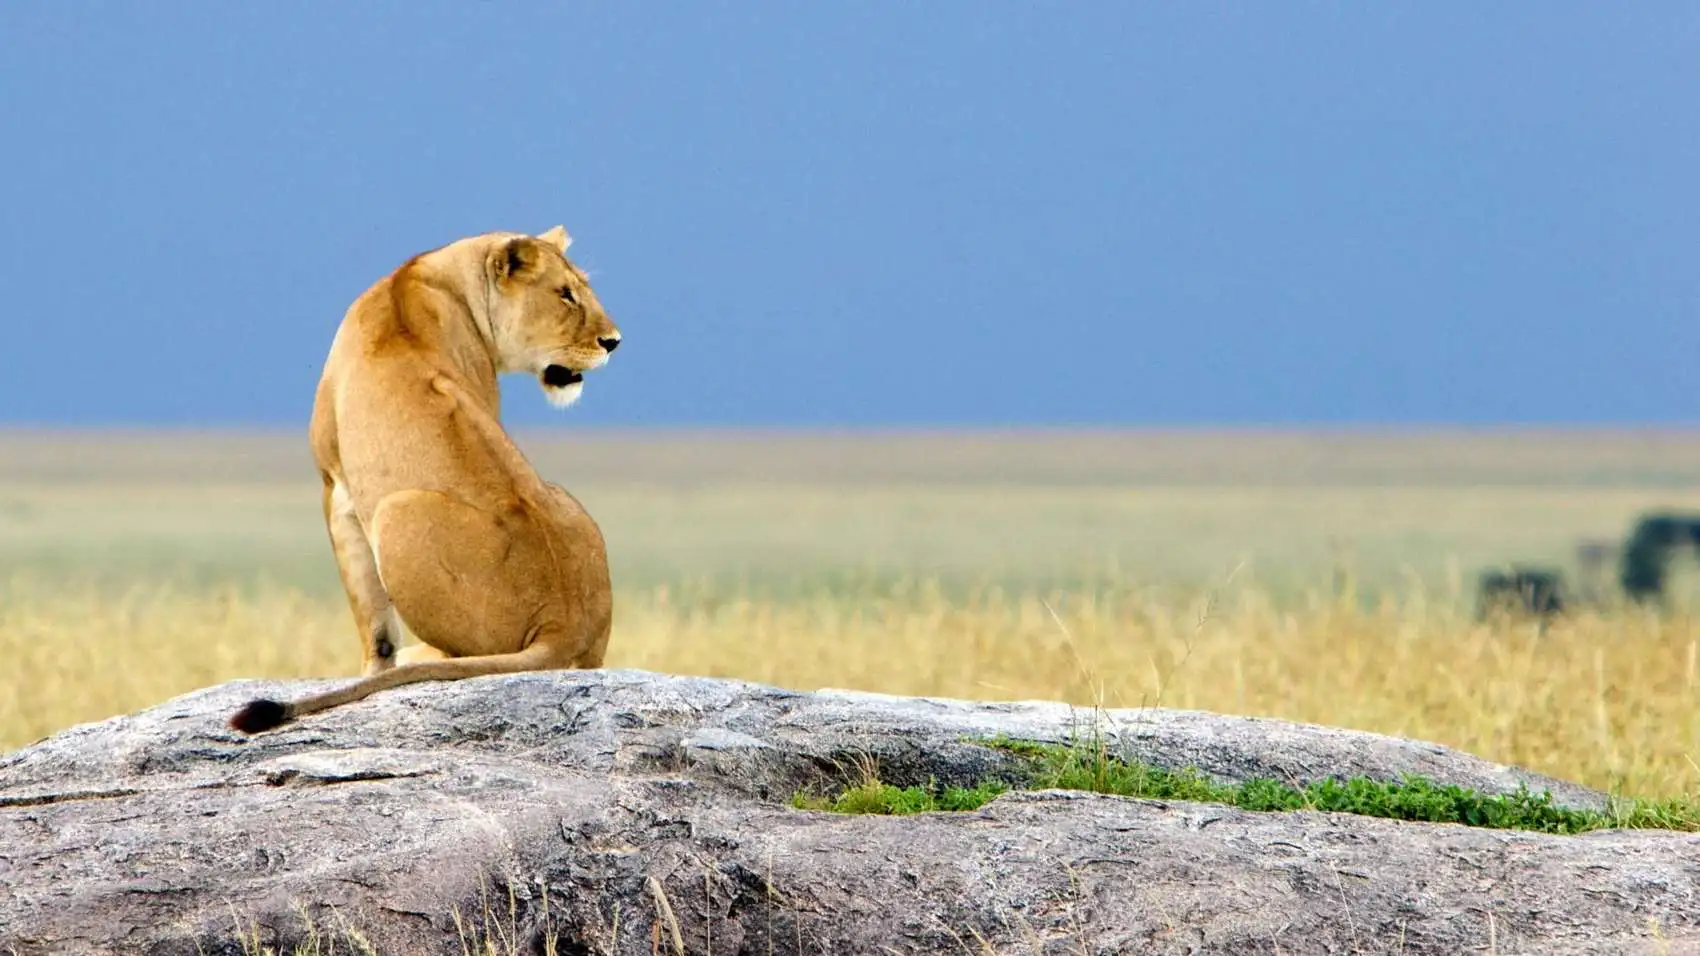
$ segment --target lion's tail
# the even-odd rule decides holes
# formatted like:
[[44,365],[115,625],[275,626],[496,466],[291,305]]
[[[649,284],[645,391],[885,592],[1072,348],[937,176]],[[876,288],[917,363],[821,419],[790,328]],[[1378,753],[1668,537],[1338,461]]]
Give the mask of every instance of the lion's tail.
[[519,652],[405,664],[360,680],[344,688],[292,702],[258,699],[249,702],[230,718],[229,726],[248,735],[272,729],[298,717],[357,701],[379,691],[416,682],[439,680],[457,680],[471,677],[545,669],[551,662],[555,649],[546,643],[537,642]]

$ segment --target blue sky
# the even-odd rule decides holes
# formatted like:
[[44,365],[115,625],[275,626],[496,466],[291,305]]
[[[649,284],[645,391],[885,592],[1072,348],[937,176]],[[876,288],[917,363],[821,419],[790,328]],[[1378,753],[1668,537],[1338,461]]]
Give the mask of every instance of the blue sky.
[[0,423],[302,425],[330,336],[351,298],[412,254],[476,231],[565,226],[627,343],[571,411],[554,413],[526,378],[505,379],[510,421],[622,425],[1011,425],[1693,421],[1700,350],[1700,5],[1541,3],[1218,4],[949,2],[598,4],[473,2],[229,4],[19,3],[0,5],[0,299]]

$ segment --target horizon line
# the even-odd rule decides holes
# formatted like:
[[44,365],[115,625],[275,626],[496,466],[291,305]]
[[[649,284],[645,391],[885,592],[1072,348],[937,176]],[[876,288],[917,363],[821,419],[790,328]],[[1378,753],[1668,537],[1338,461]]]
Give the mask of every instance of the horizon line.
[[[1382,422],[1371,421],[1136,423],[852,423],[797,425],[779,424],[593,424],[528,422],[502,423],[509,432],[539,434],[573,433],[596,436],[687,435],[820,436],[1032,435],[1039,434],[1103,435],[1208,434],[1494,434],[1687,433],[1700,431],[1700,421],[1548,422],[1466,422],[1393,420]],[[160,434],[195,435],[277,435],[306,433],[307,423],[292,424],[268,423],[87,423],[59,424],[0,421],[0,438],[58,435],[112,436]]]

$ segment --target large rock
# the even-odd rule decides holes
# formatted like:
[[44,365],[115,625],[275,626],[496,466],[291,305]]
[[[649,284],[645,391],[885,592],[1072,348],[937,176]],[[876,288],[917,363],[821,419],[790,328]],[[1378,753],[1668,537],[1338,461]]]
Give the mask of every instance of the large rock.
[[574,953],[1219,953],[1700,952],[1700,839],[1688,834],[1611,831],[1564,837],[1315,813],[1257,814],[1218,806],[1051,792],[1006,794],[978,812],[865,818],[796,811],[785,802],[797,789],[842,786],[871,765],[887,783],[966,783],[1020,772],[1020,758],[973,742],[992,736],[1052,742],[1097,731],[1118,754],[1166,767],[1195,767],[1222,779],[1422,775],[1488,792],[1547,788],[1566,806],[1603,806],[1602,795],[1429,744],[1298,724],[1165,710],[1086,712],[1051,703],[970,703],[825,691],[806,695],[729,681],[602,671],[520,675],[406,687],[248,739],[226,728],[225,718],[252,695],[299,695],[329,682],[224,684],[130,716],[70,729],[0,761],[0,953],[242,953],[241,934],[287,952],[310,935],[356,930],[381,953],[460,953],[475,933],[515,939],[511,951]]

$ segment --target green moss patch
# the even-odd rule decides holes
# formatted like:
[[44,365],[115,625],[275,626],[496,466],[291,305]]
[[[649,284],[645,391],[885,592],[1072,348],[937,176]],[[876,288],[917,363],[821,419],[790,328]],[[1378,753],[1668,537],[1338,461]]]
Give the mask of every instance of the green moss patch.
[[[1608,813],[1555,806],[1550,794],[1520,790],[1511,794],[1489,795],[1411,775],[1395,782],[1360,777],[1342,781],[1328,778],[1299,788],[1276,780],[1257,779],[1235,784],[1220,784],[1194,770],[1169,770],[1113,757],[1099,744],[1056,745],[1000,739],[987,743],[1021,757],[1026,765],[1024,789],[1076,790],[1138,798],[1219,804],[1253,812],[1323,811],[1402,820],[1567,834],[1610,828],[1637,828],[1700,831],[1700,806],[1688,798],[1665,801],[1616,801]],[[903,814],[976,810],[1011,787],[999,781],[987,781],[970,788],[895,787],[870,777],[834,796],[795,795],[791,804],[800,809],[842,813]]]

